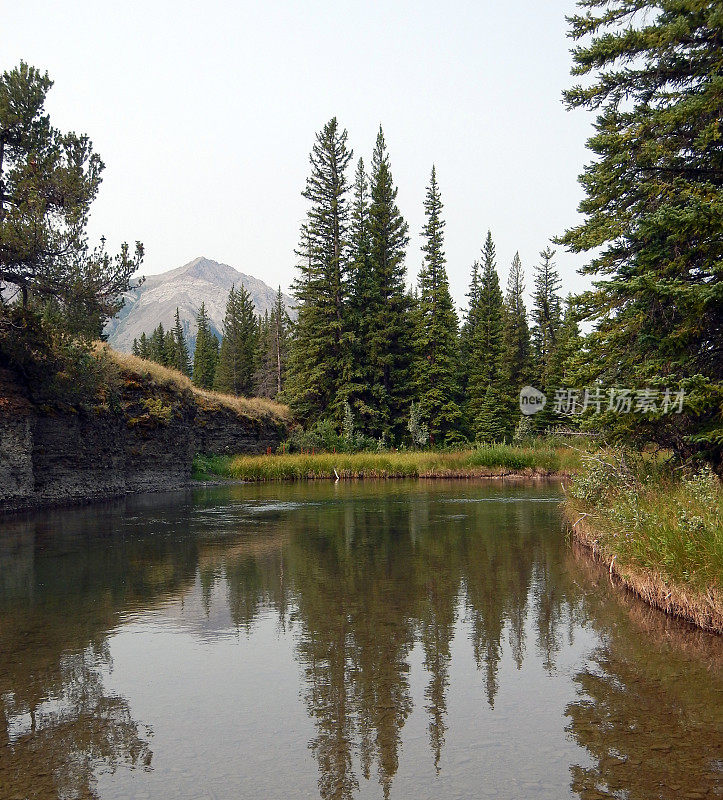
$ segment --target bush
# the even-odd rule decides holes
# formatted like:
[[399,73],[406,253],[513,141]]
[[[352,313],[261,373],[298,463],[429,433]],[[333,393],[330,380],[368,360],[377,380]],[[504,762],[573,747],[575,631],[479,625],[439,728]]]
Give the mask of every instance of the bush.
[[25,387],[34,402],[52,405],[89,406],[104,403],[114,408],[117,404],[119,377],[117,367],[104,351],[97,352],[94,343],[65,333],[48,325],[39,314],[29,308],[0,306],[0,367],[10,370],[19,384]]
[[340,434],[330,420],[317,422],[313,427],[305,430],[300,427],[294,429],[288,439],[279,446],[278,451],[284,453],[321,452],[353,453],[380,449],[378,440],[366,436],[360,432],[353,433],[349,436]]

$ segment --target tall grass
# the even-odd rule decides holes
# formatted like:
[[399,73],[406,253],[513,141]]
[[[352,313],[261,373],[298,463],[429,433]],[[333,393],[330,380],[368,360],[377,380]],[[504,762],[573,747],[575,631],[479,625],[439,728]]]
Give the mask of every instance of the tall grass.
[[124,373],[137,376],[142,379],[151,380],[159,386],[177,391],[191,392],[197,401],[209,405],[217,405],[229,408],[241,415],[256,418],[271,416],[283,422],[290,422],[290,411],[288,407],[268,399],[255,397],[238,397],[201,389],[195,386],[189,378],[181,372],[133,355],[116,351],[102,343],[98,350]]
[[251,481],[268,481],[347,478],[469,477],[515,473],[546,475],[572,471],[579,463],[579,454],[569,448],[547,449],[519,448],[500,445],[492,447],[453,452],[396,452],[340,454],[333,453],[218,457],[197,457],[194,466],[196,476],[214,475]]
[[709,468],[685,472],[671,470],[665,462],[615,451],[588,456],[582,471],[572,480],[568,493],[569,513],[595,534],[596,544],[620,565],[627,565],[660,575],[666,580],[704,592],[723,590],[723,489],[720,481]]

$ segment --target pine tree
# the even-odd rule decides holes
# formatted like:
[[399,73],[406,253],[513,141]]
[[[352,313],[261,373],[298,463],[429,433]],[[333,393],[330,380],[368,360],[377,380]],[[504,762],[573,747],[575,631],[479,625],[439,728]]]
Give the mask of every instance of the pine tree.
[[275,304],[270,314],[267,310],[263,317],[258,318],[258,346],[257,367],[255,377],[256,392],[259,396],[274,399],[282,392],[285,379],[287,359],[289,319],[283,303],[280,287],[279,287]]
[[531,349],[530,334],[524,300],[524,275],[519,253],[516,253],[513,259],[508,279],[504,308],[503,353],[503,372],[507,389],[513,397],[518,394],[521,388],[532,380],[531,365]]
[[213,389],[219,347],[218,340],[211,330],[210,322],[205,309],[205,304],[203,301],[196,318],[197,332],[193,364],[193,382],[196,386],[208,390]]
[[177,306],[173,334],[173,341],[172,360],[169,365],[180,371],[185,375],[190,376],[191,372],[191,367],[189,355],[182,324],[181,324],[178,307]]
[[139,341],[138,350],[139,348],[139,356],[144,359],[149,359],[149,345],[148,338],[145,332],[142,332]]
[[482,251],[481,269],[476,307],[470,309],[472,324],[472,337],[470,343],[470,367],[467,390],[468,404],[468,414],[475,438],[489,442],[488,432],[507,431],[511,426],[510,409],[501,390],[502,380],[503,316],[503,299],[496,267],[496,252],[489,230]]
[[419,277],[419,299],[416,317],[416,359],[415,368],[416,392],[422,417],[427,421],[431,443],[441,442],[461,428],[462,416],[458,403],[458,321],[449,291],[444,248],[444,221],[441,215],[443,206],[433,165],[424,207],[427,220],[422,230],[424,261]]
[[282,290],[278,286],[275,305],[271,315],[270,322],[273,344],[273,352],[275,363],[275,371],[276,387],[272,397],[280,396],[285,384],[287,369],[291,322],[283,300]]
[[464,314],[464,320],[460,333],[460,375],[459,379],[462,392],[466,397],[471,366],[471,358],[472,342],[474,338],[479,316],[479,280],[480,266],[479,261],[475,260],[471,269],[469,290],[466,295],[468,299],[468,307]]
[[271,323],[268,309],[263,316],[259,315],[258,320],[258,344],[257,363],[254,381],[256,394],[261,397],[272,398],[276,385],[274,367],[273,341]]
[[214,380],[214,388],[219,391],[235,395],[250,396],[254,390],[254,377],[256,366],[257,342],[258,331],[255,311],[249,294],[242,285],[237,291],[233,285],[230,291],[223,326],[223,335]]
[[160,364],[165,364],[165,332],[162,323],[159,323],[158,327],[154,330],[150,337],[148,344],[148,359]]
[[175,367],[176,345],[173,329],[165,332],[163,339],[163,346],[160,364],[161,362],[164,366]]
[[596,132],[587,145],[595,156],[580,179],[587,195],[579,207],[587,218],[559,240],[575,252],[596,251],[583,273],[596,276],[595,288],[579,300],[583,318],[596,325],[586,344],[589,349],[587,380],[622,386],[685,389],[691,400],[681,414],[670,414],[649,420],[643,415],[617,415],[609,422],[627,437],[673,449],[679,456],[701,453],[719,467],[723,462],[723,199],[723,149],[721,139],[721,3],[686,1],[663,3],[596,0],[579,4],[583,12],[570,18],[571,38],[581,41],[574,51],[574,74],[586,76],[585,86],[575,86],[564,94],[569,107],[597,110]]
[[305,422],[331,418],[341,422],[344,397],[342,390],[344,375],[343,330],[344,296],[348,267],[348,188],[346,170],[353,154],[347,147],[347,131],[340,130],[337,120],[333,117],[318,134],[310,156],[311,172],[302,195],[309,203],[306,221],[302,227],[298,254],[301,260],[299,277],[294,284],[298,315],[290,356],[289,379],[286,396],[296,416]]
[[511,437],[510,423],[511,417],[509,410],[509,398],[505,396],[498,386],[489,384],[475,417],[475,433],[477,441],[489,444],[502,442]]
[[[30,303],[52,313],[54,325],[76,337],[95,339],[100,337],[105,322],[119,311],[132,274],[141,266],[144,247],[137,241],[133,255],[127,244],[122,245],[118,254],[113,256],[106,251],[104,238],[98,248],[91,250],[88,242],[87,227],[92,203],[100,187],[104,165],[88,137],[71,132],[63,132],[52,126],[45,105],[46,96],[53,84],[48,75],[22,61],[18,66],[0,74],[0,284],[16,287],[23,309]],[[0,325],[9,309],[8,304],[0,303]]]
[[345,330],[346,352],[347,358],[344,380],[346,398],[359,418],[362,431],[370,429],[369,420],[374,418],[373,377],[369,355],[369,342],[374,321],[375,307],[378,300],[371,256],[371,246],[369,212],[369,185],[364,163],[360,157],[357,164],[353,193],[350,229],[350,266],[347,291],[348,299]]
[[400,436],[404,434],[404,420],[412,398],[411,369],[409,303],[405,287],[405,248],[409,241],[408,228],[396,203],[397,189],[394,184],[383,132],[380,126],[372,159],[371,180],[371,200],[369,210],[370,253],[373,279],[373,296],[370,304],[369,359],[372,388],[370,403],[369,433],[376,437],[391,435]]
[[132,348],[132,354],[137,357],[140,357],[140,348],[139,344],[138,339],[134,337]]
[[535,377],[539,384],[538,388],[545,393],[555,389],[552,372],[561,321],[561,302],[559,294],[561,282],[553,260],[555,252],[548,247],[540,253],[541,261],[535,268],[534,290],[532,316],[533,323],[532,336],[533,350],[535,362]]

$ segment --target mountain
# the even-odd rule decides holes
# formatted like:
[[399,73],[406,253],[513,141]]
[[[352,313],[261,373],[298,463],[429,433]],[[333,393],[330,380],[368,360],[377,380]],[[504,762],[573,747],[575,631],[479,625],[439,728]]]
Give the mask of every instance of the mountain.
[[[182,267],[148,277],[141,285],[133,287],[125,294],[125,304],[118,315],[109,322],[105,330],[110,345],[117,350],[130,352],[134,338],[139,338],[143,332],[150,334],[161,322],[166,330],[174,325],[176,307],[192,350],[195,343],[196,329],[195,318],[203,301],[215,333],[220,337],[228,294],[231,287],[243,285],[249,293],[258,314],[271,310],[275,302],[276,290],[257,278],[240,272],[231,266],[200,256]],[[289,311],[294,300],[284,294],[283,299]]]

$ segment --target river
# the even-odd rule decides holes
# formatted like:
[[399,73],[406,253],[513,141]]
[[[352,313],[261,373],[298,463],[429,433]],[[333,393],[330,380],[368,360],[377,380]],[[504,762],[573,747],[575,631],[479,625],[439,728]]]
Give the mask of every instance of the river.
[[721,639],[677,622],[631,598],[565,536],[559,508],[560,485],[462,481],[371,481],[223,486],[132,498],[103,505],[33,514],[0,521],[0,797],[4,800],[99,798],[103,800],[332,798],[461,799],[579,798],[583,800],[717,797],[723,792]]

